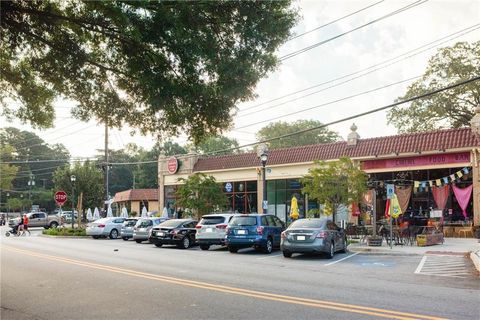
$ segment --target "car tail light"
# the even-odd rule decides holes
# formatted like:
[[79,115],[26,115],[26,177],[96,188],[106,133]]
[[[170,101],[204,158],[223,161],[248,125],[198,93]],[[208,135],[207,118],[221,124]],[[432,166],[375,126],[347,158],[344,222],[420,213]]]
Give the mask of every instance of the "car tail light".
[[105,224],[99,224],[98,227],[100,228],[104,228],[105,226]]
[[200,225],[196,225],[195,227],[196,229],[200,229],[203,227]]
[[328,234],[328,233],[324,231],[320,231],[316,236],[316,238],[326,238]]
[[262,226],[260,226],[256,228],[256,231],[258,235],[263,235],[264,227]]
[[227,227],[227,225],[225,224],[219,224],[221,225],[216,225],[216,228],[221,229],[226,229]]
[[286,235],[285,231],[281,233],[281,239],[286,239]]

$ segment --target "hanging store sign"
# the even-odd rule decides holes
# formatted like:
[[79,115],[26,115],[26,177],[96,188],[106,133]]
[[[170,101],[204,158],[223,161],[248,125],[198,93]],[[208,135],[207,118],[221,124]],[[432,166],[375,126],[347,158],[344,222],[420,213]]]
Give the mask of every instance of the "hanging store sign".
[[431,155],[426,155],[422,156],[387,159],[369,160],[361,162],[362,170],[380,169],[395,168],[413,167],[422,166],[436,166],[444,164],[451,164],[462,163],[460,164],[470,163],[470,152],[464,152],[460,153],[441,154]]

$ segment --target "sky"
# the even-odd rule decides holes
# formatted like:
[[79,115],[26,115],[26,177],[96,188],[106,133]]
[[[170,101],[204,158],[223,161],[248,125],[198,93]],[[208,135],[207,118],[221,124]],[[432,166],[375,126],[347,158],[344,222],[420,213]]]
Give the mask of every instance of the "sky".
[[[238,140],[241,145],[256,142],[255,133],[270,122],[312,119],[326,123],[393,103],[396,98],[402,96],[410,83],[423,73],[431,56],[441,47],[450,46],[459,41],[480,41],[480,29],[471,29],[437,42],[418,50],[413,50],[457,32],[480,23],[480,1],[459,0],[439,1],[430,0],[410,9],[359,29],[289,59],[283,60],[276,70],[257,83],[255,100],[240,104],[234,118],[234,128],[225,135]],[[318,1],[296,1],[292,4],[298,9],[301,18],[292,31],[294,35],[299,35],[371,5],[370,8],[285,43],[278,51],[279,57],[331,38],[386,15],[416,1],[371,0],[353,1]],[[85,123],[70,117],[70,110],[73,105],[72,101],[60,101],[55,104],[57,116],[54,129],[36,130],[16,122],[10,123],[1,118],[2,127],[11,126],[34,132],[49,144],[63,143],[74,157],[91,157],[98,154],[98,150],[104,148],[104,127],[94,121]],[[345,139],[353,122],[357,125],[360,137],[364,138],[396,134],[396,128],[387,124],[386,111],[374,114],[328,127]],[[110,129],[109,149],[121,149],[128,143],[133,143],[148,149],[156,142],[153,136],[131,135],[131,128]],[[184,136],[174,139],[182,145],[187,142]],[[367,69],[375,65],[377,70]],[[302,93],[290,94],[303,89]],[[317,86],[308,90],[303,90],[312,86]]]

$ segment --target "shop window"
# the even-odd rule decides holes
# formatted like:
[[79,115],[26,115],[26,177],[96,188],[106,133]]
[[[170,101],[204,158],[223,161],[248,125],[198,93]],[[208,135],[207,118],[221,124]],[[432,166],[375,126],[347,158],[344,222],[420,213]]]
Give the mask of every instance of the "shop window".
[[257,205],[257,200],[258,198],[257,193],[248,193],[247,196],[247,212],[252,213],[256,213],[258,212]]
[[246,190],[246,186],[244,181],[240,181],[242,182],[235,182],[234,185],[234,192],[245,192]]
[[286,180],[284,179],[279,179],[281,180],[276,180],[276,188],[279,189],[286,189]]
[[302,187],[302,185],[299,179],[288,179],[287,182],[287,188],[290,189],[301,189]]
[[276,189],[275,180],[267,180],[267,191],[273,190],[272,191]]
[[247,192],[256,192],[258,187],[257,185],[257,181],[248,181],[246,182],[247,186]]

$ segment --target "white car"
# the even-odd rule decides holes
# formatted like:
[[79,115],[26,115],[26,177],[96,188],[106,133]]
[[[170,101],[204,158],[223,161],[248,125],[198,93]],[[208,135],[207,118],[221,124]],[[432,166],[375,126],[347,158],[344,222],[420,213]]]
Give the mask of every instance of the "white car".
[[231,213],[221,213],[219,214],[214,214],[204,215],[196,227],[196,239],[202,250],[208,250],[211,245],[225,245],[225,238],[227,225],[235,214]]
[[93,222],[88,224],[86,230],[86,234],[93,237],[95,239],[102,237],[107,237],[107,236],[111,239],[116,239],[120,235],[120,231],[125,220],[125,218],[117,217],[111,217],[109,218],[105,218],[99,219]]

